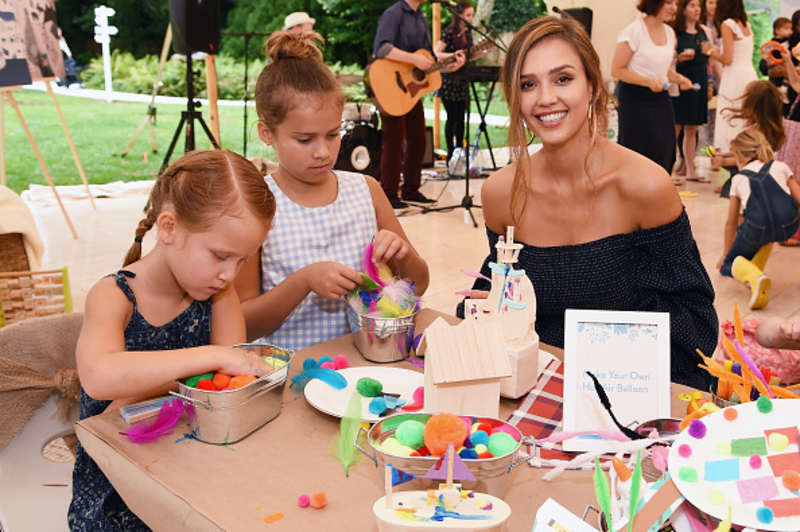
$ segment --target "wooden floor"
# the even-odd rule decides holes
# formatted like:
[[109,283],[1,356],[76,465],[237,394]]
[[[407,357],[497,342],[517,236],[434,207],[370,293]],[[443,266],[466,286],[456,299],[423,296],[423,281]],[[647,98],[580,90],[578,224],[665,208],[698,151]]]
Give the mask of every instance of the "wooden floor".
[[[123,257],[133,239],[134,229],[141,216],[146,197],[142,195],[96,200],[97,210],[93,211],[88,200],[68,203],[66,207],[79,234],[79,240],[73,240],[58,207],[30,206],[47,247],[42,265],[47,268],[69,266],[76,311],[82,310],[87,290],[102,276],[119,268]],[[716,307],[721,320],[731,319],[734,301],[738,299],[744,317],[790,316],[800,311],[800,248],[788,248],[775,245],[765,271],[773,279],[769,305],[760,311],[748,310],[749,290],[735,280],[722,276],[713,269],[722,251],[722,233],[729,203],[713,194],[714,184],[688,183],[678,189],[699,193],[697,198],[683,198],[702,257],[716,290]],[[431,283],[425,298],[425,306],[452,314],[460,297],[454,292],[471,287],[472,279],[459,272],[463,268],[478,270],[488,251],[481,209],[472,209],[479,228],[472,227],[466,209],[456,208],[450,211],[421,214],[418,209],[401,216],[401,222],[413,244],[428,262],[431,270]],[[429,178],[421,189],[427,196],[438,198],[441,206],[460,205],[465,193],[464,179],[442,180]],[[483,179],[470,180],[469,187],[476,204],[480,204],[480,189]],[[698,159],[698,167],[714,180],[717,176],[708,169],[708,159]],[[148,235],[144,246],[152,245],[154,236]]]

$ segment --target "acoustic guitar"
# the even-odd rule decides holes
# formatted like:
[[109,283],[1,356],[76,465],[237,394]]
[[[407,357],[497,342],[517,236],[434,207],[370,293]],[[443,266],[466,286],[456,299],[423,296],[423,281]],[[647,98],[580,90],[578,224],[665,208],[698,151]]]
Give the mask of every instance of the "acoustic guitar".
[[[402,116],[409,112],[423,95],[435,91],[441,87],[442,81],[440,70],[455,62],[458,58],[454,55],[436,62],[428,69],[423,71],[412,64],[386,59],[377,59],[367,66],[364,76],[364,82],[367,87],[373,102],[380,111],[393,116]],[[468,57],[492,46],[491,41],[485,40],[469,48]],[[414,53],[433,60],[432,55],[422,48]]]

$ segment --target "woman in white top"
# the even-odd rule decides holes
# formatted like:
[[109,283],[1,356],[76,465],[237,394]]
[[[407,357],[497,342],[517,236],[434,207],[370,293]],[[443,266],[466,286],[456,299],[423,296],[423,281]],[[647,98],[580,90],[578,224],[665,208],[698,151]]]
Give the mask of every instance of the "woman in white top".
[[722,43],[721,53],[710,46],[706,46],[704,51],[713,59],[717,60],[723,65],[717,100],[714,139],[714,143],[718,150],[724,152],[729,151],[730,141],[747,126],[743,120],[732,118],[733,111],[739,110],[741,99],[749,83],[758,79],[752,62],[753,46],[753,33],[748,22],[743,0],[719,0],[715,16],[715,23],[721,35]]
[[676,141],[674,131],[674,116],[669,94],[666,90],[669,82],[676,82],[682,90],[692,90],[692,81],[677,73],[672,66],[676,43],[675,33],[667,24],[674,16],[677,10],[677,0],[640,0],[637,9],[645,14],[644,18],[637,20],[628,26],[619,34],[612,64],[611,75],[619,80],[618,92],[619,104],[619,143],[649,158],[671,173],[675,158]]

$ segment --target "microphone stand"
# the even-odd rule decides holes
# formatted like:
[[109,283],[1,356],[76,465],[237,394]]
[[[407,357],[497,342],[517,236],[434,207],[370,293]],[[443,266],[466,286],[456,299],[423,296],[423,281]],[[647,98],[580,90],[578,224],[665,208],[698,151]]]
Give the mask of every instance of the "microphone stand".
[[[427,207],[422,210],[423,214],[430,212],[448,211],[457,208],[464,208],[471,219],[473,227],[477,228],[478,225],[471,208],[482,208],[481,205],[475,204],[469,190],[470,178],[470,150],[468,145],[465,155],[466,159],[464,178],[465,180],[465,194],[460,204],[442,207]],[[502,51],[507,51],[505,46],[498,44],[499,40],[496,40],[477,28],[457,12],[453,5],[441,3],[452,15],[460,20],[466,27],[482,36],[496,47]],[[488,134],[485,129],[486,125],[482,115],[482,121],[472,149],[473,159],[476,154],[478,149],[478,142],[482,129],[488,141]],[[469,121],[471,104],[469,90],[467,92],[467,99],[465,129],[465,138],[469,140]],[[469,48],[466,48],[465,67],[470,61]],[[477,92],[473,83],[472,87],[477,102]],[[484,23],[484,25],[488,30],[490,27]],[[491,145],[489,145],[491,154]]]

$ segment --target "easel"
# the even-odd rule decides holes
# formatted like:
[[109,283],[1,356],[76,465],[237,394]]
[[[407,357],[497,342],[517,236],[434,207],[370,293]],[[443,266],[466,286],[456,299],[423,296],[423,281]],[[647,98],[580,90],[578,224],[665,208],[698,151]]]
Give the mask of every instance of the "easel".
[[146,113],[125,149],[120,156],[125,157],[133,146],[146,125],[149,124],[149,129],[152,153],[158,153],[154,128],[156,121],[156,114],[155,101],[163,74],[165,64],[172,41],[172,29],[170,24],[167,29],[161,53],[157,75],[154,82],[152,91],[150,104]]
[[[18,117],[41,168],[50,186],[69,227],[74,239],[77,239],[77,234],[59,195],[55,185],[19,107],[13,95],[13,91],[21,89],[21,86],[0,87],[0,154],[2,173],[2,184],[6,185],[5,144],[4,102],[6,97],[16,112]],[[74,156],[85,185],[89,189],[86,179],[79,162],[62,114],[56,101],[58,111]],[[46,81],[48,89],[56,100],[48,81]],[[92,195],[89,190],[89,196],[94,207]]]

